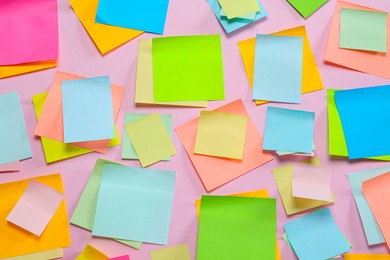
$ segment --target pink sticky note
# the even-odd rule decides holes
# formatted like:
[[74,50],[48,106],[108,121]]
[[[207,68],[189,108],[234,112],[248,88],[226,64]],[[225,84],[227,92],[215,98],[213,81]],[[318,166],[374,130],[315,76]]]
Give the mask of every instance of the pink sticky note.
[[0,172],[18,172],[20,169],[20,161],[17,161],[13,162],[5,164],[0,165]]
[[292,193],[293,197],[305,198],[309,199],[325,201],[331,201],[331,194],[329,186],[329,174],[327,170],[321,167],[301,164],[295,164],[294,167],[292,183]]
[[64,195],[50,187],[37,181],[31,180],[28,185],[23,194],[6,219],[10,222],[38,236],[40,236],[52,218],[62,200]]
[[2,0],[0,3],[0,33],[1,37],[0,44],[0,65],[10,65],[40,61],[55,60],[58,58],[58,21],[57,0]]
[[108,259],[110,260],[130,260],[130,257],[127,255],[123,255],[125,256],[121,256]]

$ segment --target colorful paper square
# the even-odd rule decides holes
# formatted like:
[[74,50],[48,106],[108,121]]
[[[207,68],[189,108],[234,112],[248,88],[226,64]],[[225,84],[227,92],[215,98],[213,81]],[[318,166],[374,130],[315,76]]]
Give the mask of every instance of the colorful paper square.
[[255,13],[261,10],[256,0],[241,0],[243,1],[237,0],[218,0],[222,8],[228,19],[236,18],[250,14]]

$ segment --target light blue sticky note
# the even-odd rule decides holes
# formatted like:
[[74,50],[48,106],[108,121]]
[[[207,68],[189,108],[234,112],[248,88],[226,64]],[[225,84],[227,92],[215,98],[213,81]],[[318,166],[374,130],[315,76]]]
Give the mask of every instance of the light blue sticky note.
[[135,0],[100,0],[97,11],[95,22],[100,23],[117,26],[144,31],[152,33],[163,34],[169,2],[169,0],[141,0],[143,1]]
[[314,125],[315,113],[311,112],[273,107],[268,107],[266,117],[264,133],[263,148],[265,150],[270,150],[305,153],[311,153],[313,145]]
[[235,31],[243,27],[256,21],[266,17],[268,14],[264,7],[261,4],[259,0],[258,1],[259,6],[261,10],[260,12],[257,12],[255,18],[252,20],[237,18],[230,19],[230,20],[225,17],[220,15],[222,9],[218,1],[219,0],[208,0],[208,3],[216,17],[226,32],[226,33],[230,33]]
[[303,37],[284,36],[264,35],[256,35],[256,41],[254,71],[253,96],[253,100],[264,100],[291,103],[300,103],[301,97],[302,75],[303,45]]
[[110,80],[108,76],[102,76],[104,77],[88,78],[62,81],[62,92],[64,135],[64,139],[65,143],[80,142],[98,140],[110,139],[115,137],[114,128],[114,123],[112,97],[111,91]]
[[18,93],[16,92],[9,93],[0,95],[0,164],[4,164],[25,159],[32,157],[29,140],[27,134],[26,127],[22,110]]
[[100,188],[96,210],[92,234],[98,236],[131,240],[167,245],[175,183],[176,173],[172,171],[166,171],[147,168],[140,168],[105,164],[103,167],[103,175]]
[[390,155],[390,140],[389,136],[390,130],[390,85],[384,85],[382,86],[370,87],[357,89],[338,91],[335,92],[335,100],[344,132],[348,153],[350,159],[355,159],[376,156]]
[[300,260],[328,259],[344,253],[350,250],[350,246],[347,242],[346,239],[335,223],[330,211],[327,207],[288,223],[284,225],[287,236],[294,251]]
[[367,180],[378,176],[390,171],[390,166],[386,166],[384,167],[376,168],[355,172],[350,173],[348,176],[353,195],[356,203],[363,226],[367,241],[369,245],[374,245],[384,243],[385,241],[379,227],[373,214],[362,192],[362,182]]
[[[122,150],[122,159],[139,159],[129,137],[127,133],[127,131],[123,131]],[[150,115],[148,114],[142,114],[126,113],[124,119],[124,125],[138,120],[144,117]],[[172,137],[172,115],[164,115],[160,114],[161,117],[163,121],[163,123],[168,132],[169,136]],[[169,161],[171,157],[167,157],[169,158],[164,159],[164,161]]]

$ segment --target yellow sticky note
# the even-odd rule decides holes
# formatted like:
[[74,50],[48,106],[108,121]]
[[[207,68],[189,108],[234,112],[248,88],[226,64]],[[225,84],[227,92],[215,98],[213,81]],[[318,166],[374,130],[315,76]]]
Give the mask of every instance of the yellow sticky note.
[[158,105],[173,106],[201,107],[207,107],[208,101],[187,101],[165,102],[155,102],[154,99],[153,76],[152,48],[152,39],[140,39],[139,42],[138,58],[137,71],[136,85],[135,96],[135,103],[140,104]]
[[[274,33],[271,35],[284,36],[296,36],[303,37],[303,59],[302,78],[302,82],[301,93],[303,94],[323,89],[324,87],[309,41],[307,35],[306,31],[305,26],[301,26],[293,28]],[[238,44],[248,79],[251,88],[253,88],[254,69],[255,53],[256,38],[249,39],[238,42]],[[257,105],[266,103],[269,101],[263,101],[257,100],[256,103]]]
[[142,167],[145,167],[176,154],[176,151],[174,147],[171,139],[167,130],[164,125],[163,121],[158,113],[154,113],[138,120],[127,124],[125,126],[126,131],[133,145]]
[[194,152],[196,154],[200,154],[241,160],[243,155],[246,132],[248,117],[244,115],[215,111],[201,111],[199,120]]
[[110,258],[94,247],[89,244],[87,244],[83,250],[76,258],[76,260],[92,260],[90,259],[97,260],[106,260]]
[[390,254],[344,254],[344,260],[390,260]]
[[228,19],[230,19],[243,16],[261,11],[257,0],[218,0],[220,4],[222,9],[226,15]]
[[63,249],[61,248],[57,249],[55,249],[41,252],[30,254],[13,257],[7,258],[2,258],[2,260],[37,260],[48,259],[46,260],[54,259],[63,258],[64,254],[63,253]]
[[159,250],[155,250],[150,252],[151,260],[171,260],[175,259],[179,260],[191,260],[191,259],[187,244],[181,244],[179,245],[173,246],[165,248]]
[[70,0],[70,3],[74,11],[88,33],[101,53],[104,54],[131,40],[136,37],[143,33],[143,31],[134,30],[121,27],[114,26],[97,23],[95,23],[96,12],[98,7],[99,0]]
[[35,62],[22,64],[14,65],[10,65],[0,66],[0,79],[17,75],[33,72],[50,68],[56,67],[57,65],[57,61],[42,61],[40,62]]

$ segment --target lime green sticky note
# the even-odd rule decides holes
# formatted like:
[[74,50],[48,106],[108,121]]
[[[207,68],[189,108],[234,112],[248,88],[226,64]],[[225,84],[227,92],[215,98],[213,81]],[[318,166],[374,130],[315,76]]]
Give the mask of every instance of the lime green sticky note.
[[260,10],[259,4],[257,0],[218,0],[219,4],[220,4],[222,9],[226,15],[228,19],[236,18],[261,11]]
[[224,100],[224,86],[221,42],[220,35],[201,35],[199,36],[184,36],[170,37],[154,38],[152,44],[153,64],[154,98],[155,102],[183,101],[220,100]]
[[345,8],[341,8],[340,23],[340,48],[344,48],[361,50],[383,52],[387,52],[387,13],[383,12],[363,10]]
[[234,259],[275,259],[276,255],[276,199],[266,198],[256,198],[225,196],[202,196],[198,234],[197,260]]
[[305,0],[287,0],[305,19],[309,17],[311,15],[317,10],[324,4],[329,0],[309,0],[311,1]]

